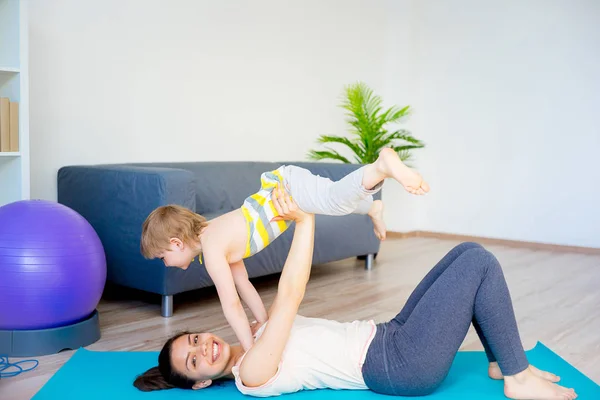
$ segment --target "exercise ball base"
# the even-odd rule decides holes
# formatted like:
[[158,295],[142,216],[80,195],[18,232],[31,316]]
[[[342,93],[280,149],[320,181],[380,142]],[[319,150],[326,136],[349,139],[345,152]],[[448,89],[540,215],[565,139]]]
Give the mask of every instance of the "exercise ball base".
[[86,319],[70,325],[40,330],[0,330],[0,354],[6,355],[10,357],[25,357],[40,356],[58,353],[63,350],[74,350],[91,344],[100,339],[100,329],[97,309]]

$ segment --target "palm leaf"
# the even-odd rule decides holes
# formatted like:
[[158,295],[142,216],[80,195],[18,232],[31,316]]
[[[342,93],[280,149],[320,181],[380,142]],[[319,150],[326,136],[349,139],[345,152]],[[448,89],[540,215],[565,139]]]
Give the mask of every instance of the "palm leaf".
[[381,128],[385,125],[388,122],[390,114],[395,111],[394,108],[390,108],[376,118],[373,125],[373,129],[377,132],[378,136],[382,135],[387,131]]
[[364,132],[369,134],[364,136],[371,136],[370,134],[375,132],[376,130],[373,125],[373,121],[376,120],[376,116],[380,113],[382,100],[379,96],[375,95],[371,89],[361,82],[357,84],[354,88],[357,94],[356,98],[359,102],[355,108],[357,108],[361,110],[360,116],[363,120],[364,126],[370,128]]
[[350,164],[349,160],[341,155],[337,152],[327,147],[328,151],[319,151],[313,150],[309,151],[308,155],[310,159],[316,160],[331,159],[341,161],[344,163]]
[[381,139],[390,142],[394,140],[402,140],[418,145],[423,145],[424,147],[424,143],[420,140],[413,137],[411,133],[406,130],[398,130],[388,134],[388,135]]
[[319,143],[339,143],[345,145],[351,149],[358,157],[361,157],[364,152],[359,143],[354,143],[349,139],[345,137],[332,136],[328,135],[321,135],[318,140]]
[[400,138],[404,135],[405,136],[410,136],[409,132],[404,130],[391,132],[391,133],[385,130],[381,130],[381,131],[374,139],[374,146],[378,152],[385,147],[389,147],[394,144],[396,140],[403,140]]
[[400,109],[400,108],[394,106],[388,109],[383,113],[379,115],[374,118],[373,129],[379,133],[379,135],[383,133],[382,127],[386,124],[391,123],[395,123],[408,114],[409,106]]
[[371,114],[378,111],[379,99],[375,98],[371,90],[364,85],[360,83],[350,88],[349,101],[353,103],[350,108],[354,113],[350,121],[351,125],[355,127],[355,133],[360,141],[363,152],[358,158],[364,163],[371,159],[372,147],[372,139],[374,135],[374,131],[372,127],[372,119]]
[[[404,160],[410,158],[411,151],[426,146],[421,141],[413,137],[409,131],[402,129],[390,132],[386,128],[386,124],[397,123],[410,112],[410,106],[401,107],[393,106],[384,110],[382,98],[376,94],[362,81],[344,87],[344,96],[339,106],[345,110],[345,120],[351,127],[349,137],[328,135],[323,135],[318,139],[318,143],[336,143],[346,146],[353,154],[354,160],[359,163],[370,163],[376,160],[380,151],[385,147],[393,147]],[[331,159],[349,163],[348,158],[329,148],[323,151],[312,150],[308,155],[314,160]]]
[[368,137],[370,134],[370,123],[367,110],[368,106],[366,104],[368,101],[373,102],[372,97],[372,91],[362,83],[357,83],[359,84],[346,86],[345,91],[347,96],[341,106],[349,112],[345,114],[348,116],[347,122],[354,126],[366,149],[368,146]]
[[416,149],[424,147],[423,145],[405,145],[401,146],[392,146],[392,149],[398,153],[398,152],[405,151],[413,149]]
[[400,158],[407,166],[411,167],[410,163],[408,162],[412,160],[412,156],[410,152],[406,150],[401,150],[403,151],[398,151],[397,153]]
[[394,123],[396,122],[410,113],[410,106],[406,106],[400,109],[396,107],[393,107],[389,110],[393,110],[386,121],[388,123]]
[[357,89],[362,93],[363,101],[364,106],[363,107],[365,114],[372,117],[376,115],[381,109],[382,100],[378,95],[374,95],[373,91],[364,84],[360,84]]

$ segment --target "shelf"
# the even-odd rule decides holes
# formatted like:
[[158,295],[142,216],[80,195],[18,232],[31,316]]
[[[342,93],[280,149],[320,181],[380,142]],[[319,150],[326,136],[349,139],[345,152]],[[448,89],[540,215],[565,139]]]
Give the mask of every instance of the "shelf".
[[[0,152],[0,206],[17,201],[29,198],[30,194],[29,132],[28,113],[29,108],[28,85],[28,56],[29,56],[27,15],[28,1],[16,0],[0,0],[0,97],[8,97],[10,101],[19,103],[19,147],[11,147],[19,150]],[[3,151],[11,148],[3,147]]]

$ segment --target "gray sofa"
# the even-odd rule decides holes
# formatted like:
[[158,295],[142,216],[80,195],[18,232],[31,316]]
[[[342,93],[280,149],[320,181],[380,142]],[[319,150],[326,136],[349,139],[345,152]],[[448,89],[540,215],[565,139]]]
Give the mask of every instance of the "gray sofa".
[[[191,162],[183,163],[123,164],[62,167],[58,173],[58,202],[72,208],[88,220],[100,237],[106,254],[108,271],[107,279],[116,284],[162,295],[162,316],[172,316],[173,295],[208,286],[213,284],[205,269],[196,259],[186,271],[175,268],[165,268],[160,260],[145,260],[140,253],[140,239],[142,223],[151,211],[160,205],[179,204],[211,219],[239,207],[247,196],[256,192],[260,186],[260,175],[265,171],[272,170],[285,163],[253,162]],[[368,269],[381,244],[373,232],[373,227],[368,215],[350,215],[341,217],[317,216],[313,264],[319,264],[351,257],[366,256]],[[293,226],[264,250],[245,261],[250,278],[281,272],[291,244]],[[292,163],[308,169],[315,173],[337,181],[360,165],[317,163]]]

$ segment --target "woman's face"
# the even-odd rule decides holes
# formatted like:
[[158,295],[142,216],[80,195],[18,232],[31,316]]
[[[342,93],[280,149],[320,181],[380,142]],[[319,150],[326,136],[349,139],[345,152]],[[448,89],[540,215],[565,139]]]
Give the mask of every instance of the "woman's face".
[[226,371],[231,357],[230,345],[218,337],[209,333],[191,333],[193,334],[183,335],[174,341],[171,350],[171,361],[174,370],[194,381],[198,382],[214,380],[222,377],[228,375],[229,371]]

